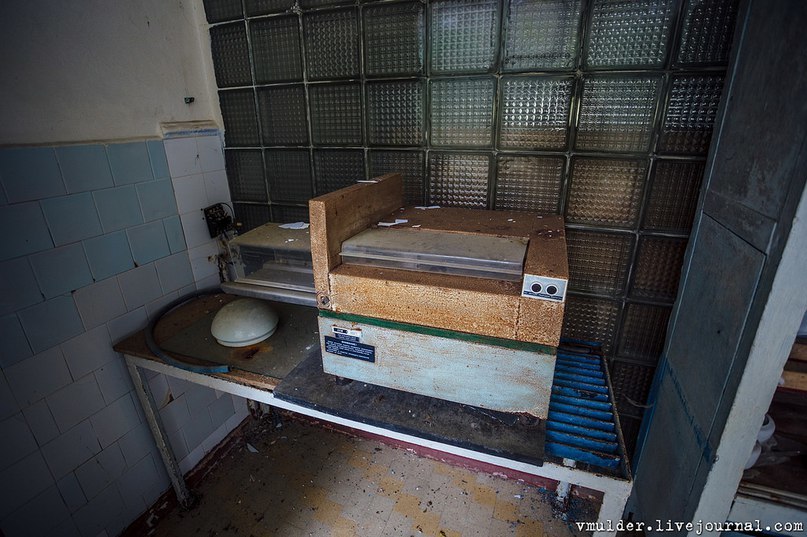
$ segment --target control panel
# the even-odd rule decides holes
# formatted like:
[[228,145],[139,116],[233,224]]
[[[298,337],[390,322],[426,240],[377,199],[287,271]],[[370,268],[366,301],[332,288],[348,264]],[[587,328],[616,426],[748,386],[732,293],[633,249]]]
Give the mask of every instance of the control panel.
[[231,229],[233,221],[231,215],[227,213],[222,203],[218,203],[202,209],[209,233],[210,237],[214,238],[223,233]]
[[558,302],[564,302],[565,298],[567,284],[567,280],[563,279],[541,276],[524,274],[521,296],[523,297]]

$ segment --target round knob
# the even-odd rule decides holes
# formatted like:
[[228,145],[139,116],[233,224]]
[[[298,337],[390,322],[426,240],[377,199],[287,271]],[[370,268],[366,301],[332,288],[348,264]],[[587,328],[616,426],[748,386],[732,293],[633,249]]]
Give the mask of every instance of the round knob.
[[547,293],[551,295],[555,295],[558,291],[557,287],[553,285],[551,285],[547,287]]
[[537,293],[541,292],[542,288],[542,286],[540,283],[536,282],[531,285],[531,290],[536,293]]

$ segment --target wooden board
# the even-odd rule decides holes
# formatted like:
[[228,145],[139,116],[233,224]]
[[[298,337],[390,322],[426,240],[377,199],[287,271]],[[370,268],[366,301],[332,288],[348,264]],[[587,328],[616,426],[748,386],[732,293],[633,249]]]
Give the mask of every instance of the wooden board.
[[807,343],[803,343],[796,341],[793,346],[790,353],[788,360],[807,362]]
[[407,323],[414,323],[457,331],[516,340],[517,319],[520,287],[520,283],[399,270],[353,265],[342,265],[331,272],[331,298],[334,311],[354,314]]
[[314,281],[320,307],[330,308],[330,285],[328,279],[328,273],[340,264],[339,253],[343,241],[375,223],[384,216],[401,207],[403,196],[403,182],[401,174],[393,173],[377,178],[375,183],[359,183],[315,198],[309,201],[311,249],[314,272]]
[[[524,273],[568,280],[568,259],[564,225],[561,217],[551,217],[543,220],[544,228],[531,234],[524,265]],[[530,298],[519,297],[519,306],[516,340],[536,342],[557,346],[561,336],[565,303],[561,303]]]
[[274,334],[262,342],[244,347],[227,347],[220,345],[210,333],[211,324],[218,310],[210,310],[188,326],[177,331],[160,342],[160,346],[165,350],[178,355],[204,360],[218,364],[226,364],[232,368],[274,378],[281,379],[315,349],[319,347],[319,339],[317,333],[317,310],[310,307],[278,302],[268,302],[279,315],[278,327]]

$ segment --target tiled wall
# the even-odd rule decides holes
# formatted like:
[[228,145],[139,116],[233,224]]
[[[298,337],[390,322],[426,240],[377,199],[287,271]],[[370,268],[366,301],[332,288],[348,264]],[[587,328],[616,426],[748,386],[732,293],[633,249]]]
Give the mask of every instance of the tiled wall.
[[[217,268],[207,257],[216,253],[216,245],[207,234],[200,208],[214,202],[230,202],[219,136],[205,136],[157,141],[50,147],[0,149],[0,220],[5,236],[0,254],[0,507],[0,530],[6,535],[116,535],[147,508],[170,485],[134,393],[121,356],[111,349],[113,342],[142,327],[162,305],[183,294],[218,283]],[[159,375],[149,379],[181,468],[188,471],[247,414],[243,400]]]

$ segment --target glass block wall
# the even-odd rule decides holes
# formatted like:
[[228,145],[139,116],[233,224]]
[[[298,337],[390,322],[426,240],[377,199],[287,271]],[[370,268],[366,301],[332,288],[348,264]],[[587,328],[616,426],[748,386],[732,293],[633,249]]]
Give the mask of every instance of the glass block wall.
[[408,203],[562,213],[566,218],[571,278],[564,332],[565,336],[600,341],[611,360],[612,376],[627,439],[635,437],[673,303],[723,85],[738,0],[426,0],[422,1],[292,0],[204,0],[225,132],[227,171],[237,216],[249,229],[266,221],[307,220],[307,199],[392,170],[403,172]]

